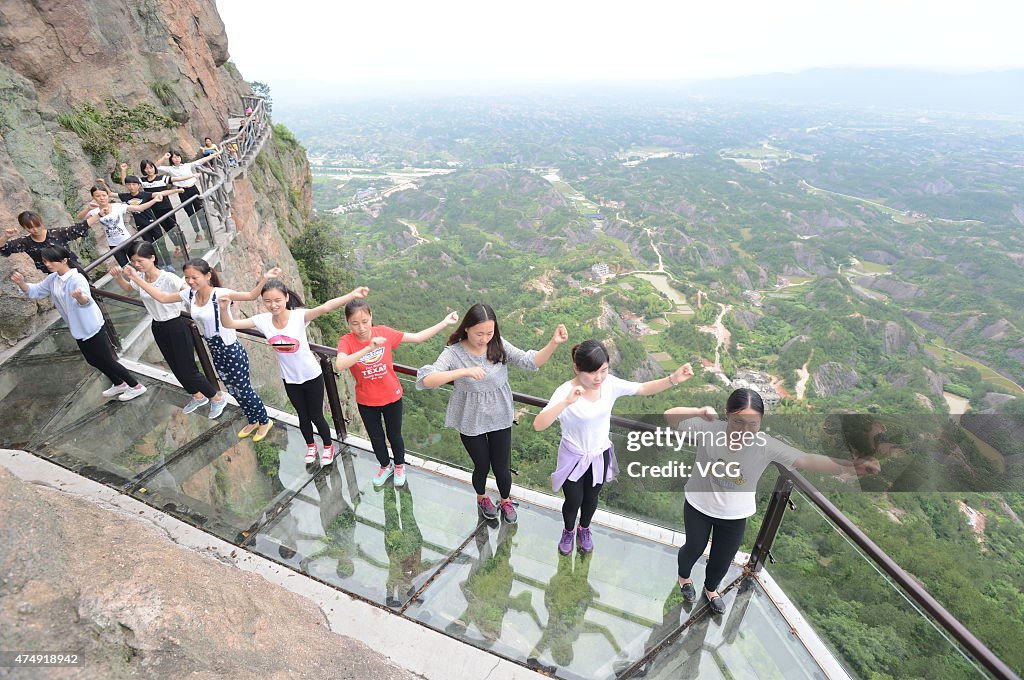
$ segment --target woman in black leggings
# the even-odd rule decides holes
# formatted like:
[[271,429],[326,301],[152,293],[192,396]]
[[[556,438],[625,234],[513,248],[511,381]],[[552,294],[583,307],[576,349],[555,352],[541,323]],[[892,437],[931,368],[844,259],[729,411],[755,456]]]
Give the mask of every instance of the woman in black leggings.
[[755,496],[758,480],[770,463],[777,462],[788,468],[801,468],[834,475],[851,473],[859,475],[878,473],[880,465],[876,460],[863,460],[856,463],[802,452],[759,431],[765,405],[755,390],[744,388],[734,391],[727,400],[725,421],[720,421],[712,407],[669,409],[665,414],[670,424],[685,432],[697,451],[693,472],[685,485],[684,517],[686,540],[678,555],[678,582],[684,599],[691,602],[697,599],[690,571],[701,557],[710,537],[711,551],[705,571],[704,593],[714,613],[724,613],[725,606],[718,589],[743,540],[747,518],[756,512]]
[[263,286],[260,296],[268,311],[248,319],[233,319],[230,314],[227,300],[221,300],[220,317],[223,327],[235,329],[258,329],[267,339],[268,343],[276,352],[287,395],[296,410],[300,429],[307,445],[306,464],[315,463],[318,452],[314,438],[314,424],[321,437],[323,449],[320,459],[321,466],[331,465],[334,457],[333,438],[323,412],[324,380],[320,363],[311,351],[305,327],[319,316],[337,310],[353,299],[365,297],[369,292],[367,287],[360,287],[343,296],[332,299],[315,308],[305,309],[301,299],[278,279],[270,279]]
[[[181,316],[182,302],[163,303],[153,298],[134,281],[126,278],[119,267],[111,266],[110,272],[116,283],[127,292],[138,291],[147,310],[153,318],[151,329],[154,339],[161,353],[174,375],[192,398],[183,408],[184,414],[190,414],[206,404],[210,404],[209,418],[216,419],[222,414],[227,404],[225,397],[217,388],[196,366],[194,337],[186,319]],[[129,248],[128,254],[133,268],[148,284],[165,293],[176,294],[187,287],[183,279],[172,273],[161,270],[156,252],[152,243],[140,240],[133,243]]]
[[51,273],[39,283],[29,284],[18,270],[9,277],[30,299],[50,298],[58,312],[69,328],[87,362],[110,379],[113,385],[101,394],[105,397],[119,396],[120,401],[127,401],[135,398],[146,392],[146,387],[140,383],[119,363],[107,336],[101,311],[91,295],[89,283],[71,252],[63,246],[50,246],[40,250],[40,257]]

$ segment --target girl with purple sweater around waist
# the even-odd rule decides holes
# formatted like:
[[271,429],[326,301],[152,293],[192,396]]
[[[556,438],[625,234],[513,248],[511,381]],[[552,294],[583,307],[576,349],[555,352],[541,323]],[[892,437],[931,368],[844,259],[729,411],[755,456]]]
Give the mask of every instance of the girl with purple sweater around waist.
[[643,396],[656,394],[689,379],[693,374],[690,364],[684,364],[667,377],[642,383],[623,380],[609,373],[609,355],[604,346],[596,340],[588,340],[572,348],[573,369],[577,377],[558,386],[547,405],[534,420],[534,429],[541,432],[558,419],[562,432],[555,471],[552,475],[552,487],[554,491],[562,489],[565,499],[562,509],[564,528],[558,546],[559,553],[569,555],[577,539],[579,552],[588,553],[594,549],[590,523],[596,511],[601,486],[616,476],[618,468],[610,440],[610,417],[616,399],[621,396],[634,395]]

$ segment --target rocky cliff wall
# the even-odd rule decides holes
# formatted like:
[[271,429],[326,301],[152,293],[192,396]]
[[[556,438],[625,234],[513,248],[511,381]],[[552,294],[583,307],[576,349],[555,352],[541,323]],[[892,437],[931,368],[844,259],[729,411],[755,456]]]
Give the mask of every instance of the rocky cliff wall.
[[[229,60],[225,30],[214,3],[203,0],[0,0],[0,228],[17,227],[16,215],[24,209],[40,213],[50,228],[72,223],[74,212],[88,200],[88,190],[95,178],[112,174],[121,159],[134,171],[142,158],[157,160],[169,147],[181,148],[185,156],[193,155],[205,135],[218,140],[227,134],[229,117],[243,113],[242,95],[251,91]],[[300,230],[311,209],[311,183],[304,151],[285,135],[266,144],[255,166],[235,184],[232,210],[239,234],[222,255],[228,283],[250,283],[259,272],[272,265],[283,266],[288,280],[301,290],[296,267],[285,240]],[[115,154],[87,153],[81,137],[63,126],[57,117],[89,104],[104,112],[108,98],[130,108],[146,103],[175,123],[170,127],[141,129],[116,145]],[[8,279],[13,266],[24,272],[33,271],[25,255],[0,259],[0,349],[35,331],[41,320],[38,304],[24,299]],[[96,252],[95,240],[80,247],[84,258]]]

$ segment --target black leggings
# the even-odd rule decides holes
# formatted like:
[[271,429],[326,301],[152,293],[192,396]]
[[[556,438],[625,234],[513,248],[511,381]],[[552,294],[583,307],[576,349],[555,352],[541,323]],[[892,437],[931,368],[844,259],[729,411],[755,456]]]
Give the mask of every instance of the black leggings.
[[[193,227],[198,235],[202,234],[201,228],[205,225],[201,222],[206,220],[204,207],[203,198],[198,198],[184,207],[184,211],[188,214]],[[183,203],[193,196],[199,196],[199,191],[195,185],[190,187],[185,187],[183,192],[178,195],[181,203]]]
[[[115,261],[117,261],[120,266],[124,267],[130,264],[129,257],[127,253],[127,249],[123,249],[115,253],[113,257]],[[111,247],[110,250],[114,250]]]
[[746,524],[746,518],[736,519],[723,519],[712,517],[698,510],[686,502],[684,506],[684,525],[686,541],[678,553],[678,575],[683,578],[689,578],[693,566],[701,557],[710,537],[712,539],[710,555],[705,572],[704,586],[707,591],[716,592],[743,540]]
[[[566,480],[561,487],[565,498],[562,509],[564,528],[570,531],[575,528],[577,516],[579,514],[579,527],[589,527],[598,506],[599,494],[603,484],[593,484],[593,463],[578,481]],[[607,472],[610,460],[610,449],[603,453],[603,463],[605,467],[605,479],[607,479]]]
[[182,385],[185,390],[191,394],[200,393],[211,400],[217,393],[217,388],[196,368],[194,338],[186,320],[180,316],[166,321],[152,321],[152,334],[157,345],[172,372]]
[[307,446],[311,446],[315,443],[314,438],[314,424],[319,433],[325,447],[332,444],[332,438],[329,425],[323,414],[324,379],[322,374],[301,384],[284,383],[288,398],[296,410],[299,423],[299,427]]
[[405,465],[405,448],[402,433],[403,403],[401,397],[394,402],[381,406],[372,406],[357,404],[364,426],[371,443],[373,451],[381,467],[386,467],[390,464],[391,458],[386,444],[390,442],[395,464],[400,465]]
[[473,436],[469,436],[460,433],[461,440],[474,464],[472,480],[476,494],[483,496],[486,491],[486,481],[489,471],[493,471],[501,499],[509,498],[512,484],[511,465],[511,427],[503,429]]
[[134,388],[140,383],[120,364],[108,339],[105,325],[96,334],[85,340],[76,340],[81,352],[89,365],[99,370],[115,385],[125,383]]

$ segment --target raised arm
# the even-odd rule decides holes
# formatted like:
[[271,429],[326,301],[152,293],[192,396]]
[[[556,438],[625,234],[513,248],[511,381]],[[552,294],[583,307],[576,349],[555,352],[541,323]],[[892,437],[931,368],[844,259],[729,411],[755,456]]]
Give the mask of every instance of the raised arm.
[[283,271],[278,267],[274,267],[265,273],[262,278],[258,280],[254,287],[249,292],[243,292],[235,291],[224,297],[233,301],[253,301],[258,299],[264,286],[266,281],[275,278],[279,278]]
[[17,228],[9,227],[3,230],[0,234],[0,247],[4,246],[10,238],[17,237],[20,231]]
[[458,312],[451,312],[441,321],[430,327],[414,333],[404,332],[402,341],[408,343],[421,343],[433,337],[442,330],[447,327],[458,323]]
[[369,288],[365,286],[359,286],[348,293],[342,296],[334,298],[314,308],[305,310],[304,321],[309,322],[324,314],[332,312],[342,307],[354,299],[367,297],[369,293]]
[[542,349],[538,350],[534,357],[534,365],[538,368],[542,367],[550,358],[558,347],[569,339],[566,327],[560,323],[556,328],[550,340]]
[[128,164],[123,162],[119,164],[120,180],[120,184],[124,185],[127,174]]
[[91,201],[84,206],[84,207],[80,209],[76,215],[76,219],[81,220],[85,218],[90,211],[99,207],[99,204],[94,201]]
[[691,365],[688,363],[678,367],[675,371],[664,378],[650,381],[641,384],[641,386],[635,394],[638,396],[646,396],[656,394],[686,381],[694,375]]
[[230,312],[230,301],[222,297],[218,299],[218,304],[220,311],[220,322],[223,327],[234,329],[256,329],[255,322],[251,319],[234,319]]
[[169,293],[160,290],[150,284],[131,266],[125,266],[122,271],[143,290],[144,290],[154,299],[161,303],[170,304],[180,302],[182,298],[176,293]]

